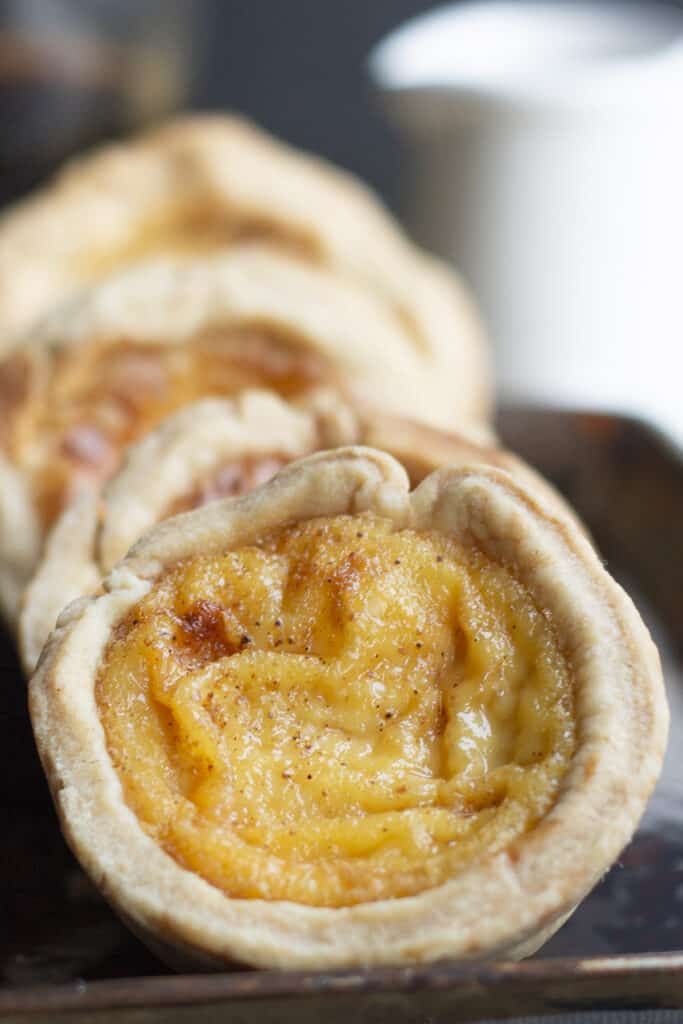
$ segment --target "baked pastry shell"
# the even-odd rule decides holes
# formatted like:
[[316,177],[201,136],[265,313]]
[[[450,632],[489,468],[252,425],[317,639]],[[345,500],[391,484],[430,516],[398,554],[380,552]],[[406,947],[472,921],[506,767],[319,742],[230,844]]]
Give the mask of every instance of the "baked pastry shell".
[[[668,716],[657,652],[631,601],[604,570],[587,540],[570,523],[551,518],[529,493],[502,471],[486,467],[445,468],[430,475],[411,495],[405,470],[388,455],[357,447],[313,455],[286,468],[267,485],[241,499],[218,502],[160,524],[108,575],[103,596],[74,602],[61,616],[30,685],[30,707],[38,747],[67,840],[98,887],[139,934],[201,967],[238,961],[257,966],[304,968],[418,962],[443,958],[515,957],[530,954],[558,926],[616,858],[634,830],[659,772],[665,746]],[[389,517],[399,526],[444,531],[510,569],[553,623],[574,682],[578,744],[554,806],[534,828],[503,853],[483,856],[444,884],[414,896],[331,909],[274,901],[232,899],[178,864],[147,835],[124,800],[121,785],[108,754],[94,694],[98,665],[115,625],[148,591],[165,568],[199,551],[209,553],[248,543],[262,532],[283,522],[367,510]]]

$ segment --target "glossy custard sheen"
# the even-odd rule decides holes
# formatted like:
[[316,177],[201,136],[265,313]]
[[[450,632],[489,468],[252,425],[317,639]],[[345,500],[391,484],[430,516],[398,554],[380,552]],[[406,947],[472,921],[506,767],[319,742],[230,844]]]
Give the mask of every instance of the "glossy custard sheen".
[[282,527],[251,545],[216,556],[197,556],[169,570],[116,630],[99,671],[96,694],[108,747],[128,801],[145,829],[178,861],[233,897],[289,900],[319,906],[341,906],[413,894],[442,883],[467,864],[513,844],[552,806],[573,751],[575,736],[572,689],[567,667],[549,623],[510,572],[438,533],[397,530],[390,521],[366,514],[316,519]]

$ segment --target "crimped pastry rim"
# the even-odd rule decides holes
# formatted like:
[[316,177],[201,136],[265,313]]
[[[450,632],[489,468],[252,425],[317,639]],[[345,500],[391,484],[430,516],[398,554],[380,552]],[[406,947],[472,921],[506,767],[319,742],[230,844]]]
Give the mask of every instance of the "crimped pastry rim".
[[[665,746],[668,715],[656,649],[630,600],[606,573],[588,542],[571,523],[552,518],[532,495],[502,471],[482,466],[437,470],[409,496],[406,473],[393,458],[370,449],[355,447],[313,455],[283,470],[271,483],[243,498],[213,504],[164,523],[149,533],[110,574],[103,597],[73,603],[60,620],[30,686],[30,706],[38,747],[67,839],[96,883],[135,929],[204,963],[237,959],[257,966],[314,967],[417,962],[445,957],[471,958],[528,953],[561,922],[610,865],[632,834],[659,772]],[[540,823],[509,850],[481,860],[442,885],[415,896],[335,909],[257,900],[233,900],[180,866],[154,844],[122,799],[120,783],[106,751],[93,693],[98,658],[114,624],[148,589],[168,564],[197,550],[224,550],[226,544],[243,543],[274,522],[367,508],[392,517],[398,524],[446,530],[510,566],[553,620],[575,678],[579,742],[557,802]]]

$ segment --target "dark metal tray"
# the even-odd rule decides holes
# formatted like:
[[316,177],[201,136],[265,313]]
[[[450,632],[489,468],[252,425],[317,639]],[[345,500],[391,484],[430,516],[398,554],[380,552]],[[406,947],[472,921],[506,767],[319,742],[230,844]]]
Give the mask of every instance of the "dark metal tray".
[[4,770],[0,775],[0,1021],[157,1022],[230,1020],[254,1023],[284,1019],[340,1021],[453,1021],[598,1008],[683,1007],[683,945],[683,609],[683,457],[681,452],[645,424],[613,416],[511,408],[501,415],[500,428],[506,443],[536,465],[570,497],[585,519],[609,567],[633,595],[661,647],[672,712],[671,738],[663,776],[637,835],[619,861],[556,936],[533,959],[522,964],[454,965],[318,973],[241,971],[213,976],[172,976],[118,921],[84,876],[62,842],[36,758],[26,712],[24,687],[9,640],[0,641],[3,684],[0,696],[0,740]]

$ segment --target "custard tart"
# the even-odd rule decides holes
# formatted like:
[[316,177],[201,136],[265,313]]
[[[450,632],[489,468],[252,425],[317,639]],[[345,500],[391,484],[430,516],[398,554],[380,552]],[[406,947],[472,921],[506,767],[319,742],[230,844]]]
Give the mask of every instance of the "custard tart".
[[106,147],[72,164],[48,187],[4,216],[0,225],[0,352],[44,313],[81,289],[128,265],[157,257],[188,260],[248,241],[267,242],[296,259],[369,289],[402,325],[418,357],[442,366],[450,376],[463,419],[479,421],[489,416],[491,397],[489,360],[478,317],[466,289],[455,273],[414,247],[371,192],[347,173],[281,144],[242,119],[226,116],[188,116],[168,123],[135,140]]
[[447,467],[430,474],[411,494],[407,473],[392,456],[353,446],[294,462],[249,495],[215,502],[168,520],[151,530],[107,576],[103,595],[74,602],[61,616],[29,687],[35,737],[66,838],[84,867],[122,917],[155,948],[179,962],[218,967],[236,961],[261,967],[316,968],[529,954],[557,927],[606,870],[631,836],[659,772],[666,739],[667,711],[657,651],[628,597],[606,573],[587,540],[571,523],[551,516],[531,492],[496,467]]
[[298,396],[322,384],[334,386],[386,409],[445,424],[458,419],[456,388],[442,368],[423,360],[397,319],[369,292],[264,246],[236,246],[227,255],[177,266],[169,263],[147,264],[100,285],[42,323],[27,342],[0,362],[0,604],[11,621],[15,618],[18,598],[39,558],[42,538],[61,512],[78,493],[107,479],[117,469],[123,450],[183,404],[203,397],[233,395],[247,387],[268,387],[285,396]]
[[542,478],[511,453],[492,445],[482,445],[461,434],[447,433],[407,420],[352,406],[333,391],[319,389],[292,403],[272,392],[249,390],[232,399],[207,399],[187,405],[129,448],[122,465],[99,494],[96,490],[79,496],[64,509],[48,535],[39,564],[23,596],[18,628],[19,649],[24,670],[30,676],[58,615],[70,600],[96,591],[103,577],[145,531],[163,519],[225,496],[244,494],[268,479],[288,462],[313,451],[349,444],[365,443],[390,452],[402,462],[414,486],[438,466],[483,463],[499,466],[527,484],[555,515],[574,517],[567,505]]

